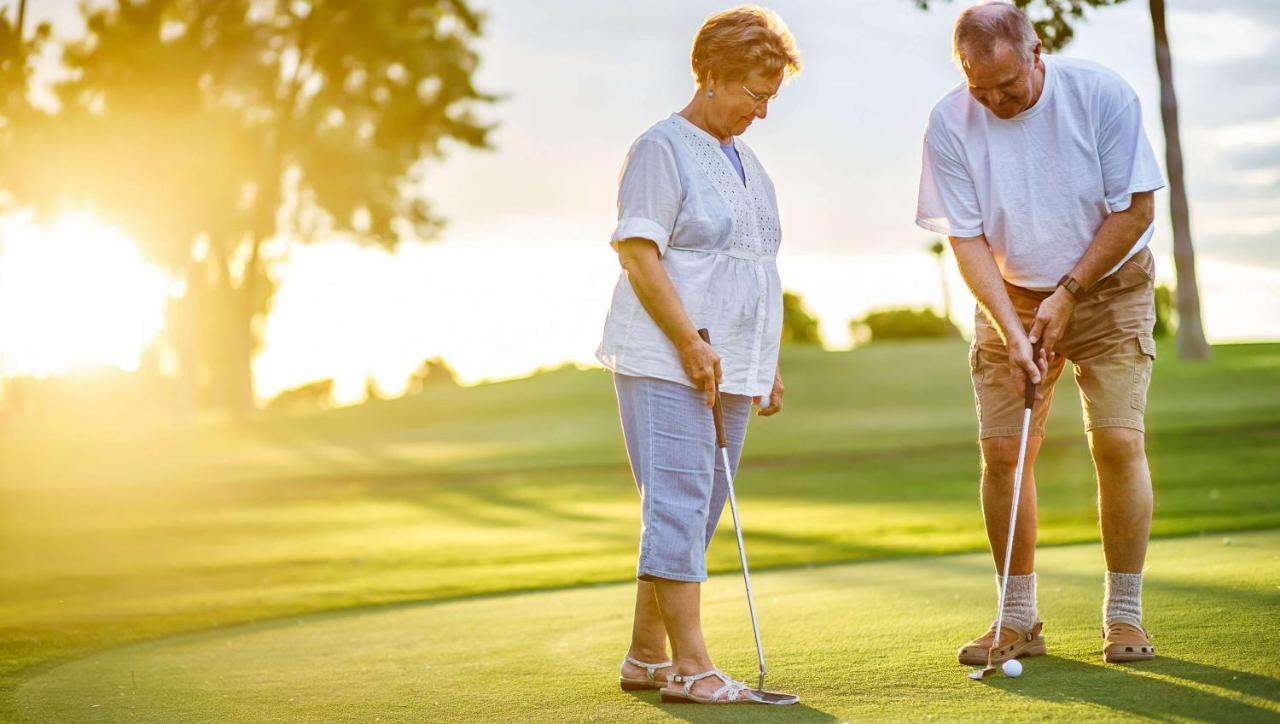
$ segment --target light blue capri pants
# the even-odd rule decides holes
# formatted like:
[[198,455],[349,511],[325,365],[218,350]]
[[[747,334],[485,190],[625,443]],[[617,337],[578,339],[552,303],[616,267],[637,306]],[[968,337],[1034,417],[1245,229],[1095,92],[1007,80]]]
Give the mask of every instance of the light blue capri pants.
[[[705,552],[715,531],[728,493],[728,482],[716,444],[712,411],[705,405],[705,393],[685,385],[660,379],[614,374],[614,380],[628,456],[642,503],[642,524],[637,575],[641,580],[664,579],[697,583],[707,579]],[[751,396],[721,394],[730,461],[736,474],[751,408]]]

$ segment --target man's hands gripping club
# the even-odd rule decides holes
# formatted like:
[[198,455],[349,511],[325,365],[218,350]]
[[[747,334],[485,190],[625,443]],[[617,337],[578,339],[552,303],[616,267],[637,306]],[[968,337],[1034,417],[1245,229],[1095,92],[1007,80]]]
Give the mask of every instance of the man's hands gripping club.
[[1055,362],[1058,355],[1057,346],[1061,340],[1076,305],[1074,297],[1062,287],[1058,287],[1053,293],[1040,304],[1027,336],[1031,346],[1039,343],[1047,363]]

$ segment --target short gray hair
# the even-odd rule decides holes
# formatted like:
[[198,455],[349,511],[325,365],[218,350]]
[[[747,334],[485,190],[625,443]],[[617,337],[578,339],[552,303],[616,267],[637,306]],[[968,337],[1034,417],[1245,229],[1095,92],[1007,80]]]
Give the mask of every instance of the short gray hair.
[[953,52],[956,63],[965,70],[972,60],[989,58],[1001,44],[1005,44],[1017,51],[1025,62],[1030,63],[1038,38],[1030,19],[1013,5],[1006,2],[993,2],[970,7],[961,13],[954,26],[953,43]]

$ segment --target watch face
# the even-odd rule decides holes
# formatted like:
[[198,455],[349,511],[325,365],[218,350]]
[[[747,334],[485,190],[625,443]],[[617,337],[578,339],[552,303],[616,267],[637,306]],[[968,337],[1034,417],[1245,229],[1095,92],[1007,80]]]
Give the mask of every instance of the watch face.
[[1062,278],[1058,283],[1058,286],[1064,287],[1073,297],[1079,297],[1081,290],[1081,286],[1078,281],[1068,275]]

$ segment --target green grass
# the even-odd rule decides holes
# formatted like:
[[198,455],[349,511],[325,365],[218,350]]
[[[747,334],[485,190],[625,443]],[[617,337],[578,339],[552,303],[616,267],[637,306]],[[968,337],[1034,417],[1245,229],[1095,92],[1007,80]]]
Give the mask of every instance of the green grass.
[[[440,603],[397,606],[293,619],[185,636],[111,650],[42,673],[16,692],[20,715],[53,721],[100,720],[149,722],[394,720],[411,721],[739,721],[746,716],[759,721],[1081,719],[1153,718],[1169,720],[1273,721],[1280,716],[1280,663],[1275,654],[1276,571],[1280,569],[1280,532],[1219,537],[1181,538],[1152,545],[1145,610],[1162,658],[1125,667],[1101,664],[1098,625],[1102,562],[1097,545],[1054,548],[1041,554],[1041,606],[1050,655],[1027,660],[1023,677],[971,682],[953,658],[953,649],[985,625],[993,602],[987,554],[920,558],[765,573],[754,577],[770,665],[770,686],[802,694],[798,707],[733,709],[661,704],[656,692],[625,694],[616,689],[616,669],[627,642],[633,584]],[[754,650],[739,578],[731,573],[707,583],[703,611],[710,646],[728,670],[749,679],[755,669]]]
[[[437,600],[626,580],[635,568],[636,497],[622,448],[611,384],[605,372],[566,369],[519,381],[467,389],[437,388],[416,397],[300,416],[266,417],[246,427],[177,423],[88,407],[82,420],[13,425],[0,436],[0,719],[13,718],[17,685],[47,667],[128,642],[252,621],[396,602]],[[981,550],[985,545],[977,502],[975,425],[963,346],[940,343],[875,346],[849,353],[790,350],[783,359],[789,406],[781,417],[753,422],[739,482],[754,566],[765,568]],[[1164,348],[1156,367],[1148,418],[1150,454],[1157,490],[1156,536],[1280,527],[1280,345],[1219,346],[1209,365],[1182,365]],[[1040,484],[1041,541],[1049,545],[1093,541],[1097,536],[1092,474],[1073,385],[1061,384],[1037,472]],[[712,571],[732,570],[736,559],[727,525],[709,557]]]

